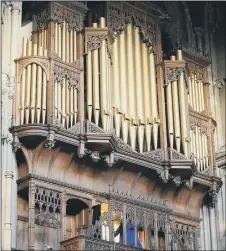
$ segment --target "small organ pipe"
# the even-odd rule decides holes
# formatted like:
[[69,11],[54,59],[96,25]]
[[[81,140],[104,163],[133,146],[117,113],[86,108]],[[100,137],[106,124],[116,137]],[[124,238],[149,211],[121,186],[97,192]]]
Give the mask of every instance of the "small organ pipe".
[[[25,90],[26,94],[25,95],[25,123],[27,124],[29,121],[29,117],[30,101],[30,97],[31,93],[30,92],[32,83],[31,82],[32,65],[34,64],[29,64],[26,69],[26,81]],[[30,41],[28,41],[27,51],[26,56],[31,56],[32,54],[32,42]],[[37,45],[33,45],[33,54],[36,53],[37,47]]]
[[188,97],[188,101],[192,108],[194,107],[193,100],[192,90],[191,81],[192,81],[190,77],[188,77],[189,92]]
[[167,117],[168,127],[168,131],[170,147],[173,148],[174,140],[174,133],[173,122],[174,124],[173,117],[173,107],[172,96],[172,92],[171,83],[167,85],[166,89],[167,105]]
[[77,111],[78,113],[77,108],[77,89],[75,88],[73,88],[74,102],[74,124],[78,123],[77,122]]
[[[93,69],[92,67],[93,73],[93,88],[94,106],[94,116],[95,124],[98,125],[99,125],[99,112],[100,108],[99,101],[99,69],[98,54],[98,50],[93,50],[92,53],[92,61]],[[93,23],[93,27],[96,28],[97,28],[97,23]]]
[[63,78],[62,93],[61,97],[62,113],[62,122],[63,126],[65,126],[66,114],[66,84],[67,78],[65,77]]
[[55,88],[54,93],[55,97],[54,95],[55,101],[54,100],[55,105],[55,115],[58,119],[58,91],[59,87],[58,82],[55,82]]
[[65,61],[66,61],[66,24],[64,20],[63,24],[62,35],[62,60]]
[[25,91],[26,75],[26,68],[25,68],[22,73],[21,84],[21,102],[20,117],[20,123],[23,124],[24,122],[24,107]]
[[[180,78],[178,82],[179,86],[178,91],[179,89],[179,98],[181,122],[181,129],[182,143],[184,154],[184,155],[188,157],[188,143],[187,139],[188,135],[187,122],[186,101],[187,103],[186,97],[187,97],[186,93],[186,89],[184,79],[184,73],[181,73]],[[177,56],[178,60],[182,60],[183,59],[181,50],[178,50],[177,52]]]
[[69,81],[67,78],[66,83],[66,128],[69,128],[70,112],[69,108],[70,102],[69,86]]
[[47,49],[47,31],[45,28],[43,32],[44,32],[44,45],[43,46],[44,50]]
[[159,127],[158,118],[157,100],[156,79],[155,70],[154,55],[152,51],[149,55],[149,63],[150,71],[149,69],[150,75],[151,94],[152,110],[152,117],[154,121],[153,122],[153,136],[154,148],[156,151],[158,144],[158,125]]
[[[34,123],[35,113],[35,108],[36,92],[36,79],[37,69],[37,65],[34,63],[32,63],[32,67],[31,72],[32,70],[31,88],[31,102],[27,102],[29,107],[29,103],[30,103],[31,113],[31,123]],[[36,49],[36,51],[34,50],[34,53],[38,51]],[[37,48],[33,48],[35,49]],[[30,99],[28,100],[30,101]],[[28,113],[29,115],[29,112]]]
[[73,60],[76,61],[77,59],[77,43],[76,30],[73,31],[74,35],[74,55]]
[[73,122],[74,118],[73,120],[74,116],[74,101],[73,99],[74,95],[72,86],[69,90],[70,98],[70,126],[74,125],[73,124]]
[[205,151],[205,141],[204,137],[205,139],[205,134],[201,133],[202,147],[202,155],[203,167],[205,170],[206,166]]
[[195,126],[195,134],[196,148],[197,161],[197,165],[199,172],[200,170],[200,162],[199,147],[199,136],[198,138],[199,131],[198,133],[198,128],[199,127]]
[[[36,111],[36,115],[37,115],[36,117],[37,123],[40,123],[41,112],[41,108],[42,92],[41,94],[42,88],[42,70],[41,66],[38,65],[37,68],[37,94],[36,98],[37,96]],[[43,48],[41,47],[39,47],[38,55],[41,56],[43,56]]]
[[62,56],[62,29],[61,24],[58,24],[58,54],[61,59]]
[[201,111],[203,111],[205,109],[204,104],[204,96],[203,85],[202,81],[200,81],[200,85],[201,99]]
[[23,38],[23,42],[22,51],[22,57],[25,57],[26,56],[26,52],[27,48],[26,50],[27,46],[27,38]]
[[57,21],[54,25],[55,34],[54,39],[54,43],[55,51],[58,55],[58,48],[59,50],[58,46],[58,42],[59,38],[58,33],[58,25]]
[[[180,151],[181,137],[180,128],[180,124],[179,107],[178,94],[178,90],[177,81],[173,81],[172,84],[172,89],[173,107],[173,113],[174,131],[175,135],[176,149],[179,153]],[[173,56],[172,55],[171,60],[175,60],[175,56]]]
[[200,81],[197,81],[197,85],[198,95],[198,110],[200,113],[201,109],[201,90]]
[[60,82],[58,82],[58,118],[61,123],[62,115],[62,104],[61,100],[62,90],[62,83]]
[[66,39],[65,37],[66,41],[66,62],[69,63],[70,61],[70,38],[69,29],[69,25],[67,22],[66,27]]
[[73,37],[74,33],[73,35],[73,29],[70,30],[70,36],[69,34],[70,40],[70,62],[69,60],[70,63],[74,61],[73,58],[74,55],[72,54],[74,53],[73,50]]
[[204,141],[205,139],[205,145],[204,143],[205,147],[205,151],[206,165],[207,169],[209,167],[209,163],[208,150],[208,137],[205,133]]
[[92,76],[92,58],[90,50],[87,55],[87,60],[86,64],[87,70],[86,78],[87,86],[87,106],[88,116],[88,120],[90,120],[91,122],[92,116],[92,108],[93,104],[92,97],[93,93]]
[[46,114],[47,104],[46,100],[47,96],[47,79],[46,74],[43,70],[42,72],[42,78],[43,82],[42,89],[42,123],[45,124],[46,118]]
[[198,86],[197,81],[198,83],[197,78],[197,77],[195,74],[194,88],[195,86],[194,91],[195,89],[195,93],[196,107],[196,111],[199,111],[199,101],[198,90]]

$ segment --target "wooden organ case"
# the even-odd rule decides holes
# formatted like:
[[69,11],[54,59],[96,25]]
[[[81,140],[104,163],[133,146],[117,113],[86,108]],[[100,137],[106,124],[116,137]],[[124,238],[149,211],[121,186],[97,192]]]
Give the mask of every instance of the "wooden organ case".
[[[199,222],[199,209],[205,196],[210,204],[214,206],[216,194],[222,184],[213,171],[215,167],[213,137],[215,123],[210,112],[207,67],[210,61],[202,55],[196,57],[187,49],[182,46],[177,48],[176,53],[167,60],[163,60],[160,23],[165,14],[151,3],[109,2],[91,3],[89,12],[86,2],[77,2],[50,2],[42,6],[42,10],[33,15],[33,29],[31,38],[24,38],[21,58],[16,59],[17,73],[16,94],[14,98],[13,126],[10,130],[13,135],[13,146],[16,152],[18,167],[18,213],[19,229],[24,223],[28,228],[28,234],[20,248],[41,249],[50,243],[54,249],[81,250],[120,249],[132,248],[137,249],[140,242],[143,249],[166,250],[198,250]],[[95,205],[101,205],[100,217],[94,222],[93,213]],[[134,231],[134,244],[130,244],[127,229],[129,225]],[[116,241],[116,231],[121,226],[121,239]],[[50,235],[50,228],[54,229],[54,239]],[[46,238],[39,237],[45,232]]]

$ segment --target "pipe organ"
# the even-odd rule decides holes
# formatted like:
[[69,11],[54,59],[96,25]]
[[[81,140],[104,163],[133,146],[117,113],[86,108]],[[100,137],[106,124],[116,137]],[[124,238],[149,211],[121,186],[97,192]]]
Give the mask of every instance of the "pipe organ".
[[92,121],[97,125],[108,131],[114,128],[117,136],[122,138],[124,142],[130,144],[132,148],[140,152],[148,151],[159,148],[159,122],[155,66],[155,58],[153,50],[143,39],[139,28],[131,24],[126,25],[123,30],[114,34],[112,40],[106,35],[101,34],[106,30],[105,23],[105,18],[101,16],[99,24],[93,23],[91,28],[86,29],[87,45],[92,37],[91,34],[100,34],[98,48],[88,48],[86,58],[87,109],[88,119]]
[[[17,59],[18,82],[17,103],[19,103],[19,107],[20,118],[17,120],[19,124],[39,123],[46,124],[50,122],[59,124],[62,128],[68,129],[75,125],[78,121],[78,113],[79,87],[82,57],[81,58],[80,42],[81,34],[77,34],[81,29],[81,24],[82,16],[67,9],[59,16],[58,9],[60,5],[56,3],[51,3],[48,8],[52,9],[53,15],[52,24],[48,18],[48,12],[46,8],[38,14],[34,14],[32,19],[33,25],[31,40],[27,38],[23,38],[23,45],[21,58]],[[72,15],[74,19],[68,17]]]
[[[206,65],[193,63],[181,48],[167,60],[161,60],[161,37],[157,35],[159,31],[159,24],[146,13],[144,18],[143,14],[137,10],[133,16],[129,15],[124,4],[110,3],[105,14],[100,10],[96,10],[97,14],[93,23],[89,17],[89,27],[83,27],[83,16],[75,11],[67,8],[59,15],[62,5],[57,3],[50,3],[49,7],[54,15],[49,20],[47,8],[33,17],[33,29],[31,39],[24,38],[21,58],[17,59],[17,90],[16,103],[19,108],[16,112],[17,124],[56,124],[67,131],[85,118],[108,133],[114,131],[116,136],[121,139],[135,151],[142,153],[165,149],[164,158],[172,158],[166,154],[166,148],[173,149],[179,153],[184,155],[186,159],[192,159],[197,166],[199,171],[206,171],[214,162],[211,156],[212,148],[211,143],[214,123],[209,113],[208,100],[208,88],[205,84]],[[111,14],[116,12],[120,14],[120,19],[117,23],[111,22],[114,18]]]

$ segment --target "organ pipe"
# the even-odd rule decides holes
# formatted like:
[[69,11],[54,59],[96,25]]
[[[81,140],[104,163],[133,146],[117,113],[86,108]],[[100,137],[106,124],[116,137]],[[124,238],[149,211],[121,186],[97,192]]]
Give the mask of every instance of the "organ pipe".
[[62,107],[61,109],[62,101],[61,103],[62,84],[61,82],[58,82],[58,118],[61,122],[62,114]]
[[[32,66],[30,65],[28,65],[26,69],[26,86],[25,91],[26,89],[25,100],[25,123],[27,124],[29,121],[29,116],[30,102],[30,98],[31,92],[30,94],[31,86],[31,78]],[[26,56],[31,56],[32,54],[32,43],[30,40],[28,43]],[[34,45],[33,50],[33,54],[36,53],[37,55],[37,46]]]
[[114,41],[112,50],[113,66],[113,86],[114,100],[113,105],[115,109],[114,110],[114,116],[115,124],[116,134],[119,138],[120,134],[121,115],[118,113],[120,106],[120,99],[119,78],[119,70],[118,45],[118,38],[116,37],[115,41]]
[[73,98],[74,98],[73,88],[71,88],[69,89],[70,99],[70,126],[74,125],[73,124],[73,122],[74,118],[73,120],[74,116],[74,102]]
[[168,127],[168,131],[170,147],[173,148],[174,140],[174,134],[173,121],[174,123],[173,118],[173,108],[172,95],[172,91],[171,84],[167,85],[166,89],[167,105],[167,117]]
[[[74,53],[73,48],[73,34],[74,36],[73,32],[74,33],[73,29],[71,29],[69,34],[70,40],[70,57],[69,61],[70,63],[74,61],[73,59],[74,55],[73,56]],[[74,49],[75,50],[76,50],[76,46]]]
[[151,111],[150,106],[151,108],[150,96],[150,92],[149,81],[150,81],[148,69],[148,49],[147,47],[143,42],[141,46],[142,52],[142,66],[143,72],[142,70],[143,88],[143,93],[144,97],[143,101],[144,101],[143,105],[145,114],[145,129],[146,143],[147,151],[150,151],[151,149],[151,134],[152,126],[150,123],[151,115]]
[[63,78],[62,93],[61,97],[62,113],[62,122],[63,126],[65,126],[66,118],[66,107],[65,103],[66,103],[65,97],[66,93],[66,81],[67,81],[66,77]]
[[73,61],[76,61],[77,59],[77,53],[76,49],[77,47],[77,43],[76,30],[72,31],[74,30],[71,31],[74,33],[74,54]]
[[62,45],[61,47],[62,41],[61,43],[62,39],[62,29],[61,24],[58,24],[58,54],[61,59],[62,55]]
[[[181,139],[180,124],[179,107],[178,94],[178,90],[177,81],[173,81],[172,84],[172,91],[173,109],[173,113],[174,131],[175,135],[176,149],[179,153],[180,151]],[[175,60],[175,56],[172,56],[171,59],[172,60],[174,61]]]
[[77,106],[77,89],[75,88],[73,88],[73,92],[74,100],[73,99],[74,106],[74,124],[78,123],[77,122],[77,111],[78,113]]
[[55,23],[54,26],[55,35],[54,38],[54,43],[55,51],[58,55],[59,54],[58,49],[58,42],[59,38],[58,33],[58,23]]
[[66,62],[69,63],[70,61],[70,38],[69,29],[69,25],[67,22],[66,29],[66,38],[65,36],[66,42]]
[[62,60],[65,61],[66,61],[66,24],[64,20],[63,24],[62,35]]
[[88,118],[91,122],[92,116],[92,111],[93,101],[92,97],[93,93],[92,79],[92,59],[91,52],[88,52],[87,57],[87,63],[86,61],[87,69],[86,79],[87,87],[87,104]]
[[[42,70],[41,66],[38,65],[37,68],[37,99],[36,112],[37,118],[36,116],[37,122],[38,123],[40,123],[41,111],[41,103],[42,97],[41,93],[42,87]],[[41,56],[43,56],[43,48],[41,47],[39,47],[38,55]]]
[[[107,130],[107,116],[105,113],[107,109],[107,84],[106,86],[107,80],[107,72],[106,67],[107,63],[106,52],[106,42],[105,39],[102,43],[102,47],[100,49],[100,87],[101,105],[101,115],[102,125],[104,130]],[[100,28],[105,28],[105,18],[101,17],[100,20]]]
[[158,144],[158,125],[159,127],[158,116],[157,100],[156,81],[155,66],[154,59],[154,55],[152,51],[149,55],[149,64],[150,70],[149,68],[150,76],[150,82],[151,88],[150,86],[151,92],[151,105],[152,109],[153,127],[153,136],[154,148],[156,151]]
[[[98,125],[99,125],[99,112],[100,108],[99,101],[99,71],[98,54],[98,50],[93,50],[92,53],[92,63],[93,69],[92,67],[93,75],[93,88],[94,106],[94,116],[95,124]],[[97,28],[97,23],[93,23],[93,27],[96,28]]]
[[66,128],[69,128],[70,112],[69,108],[70,102],[69,86],[69,80],[66,80]]
[[[187,95],[186,94],[186,89],[184,79],[184,75],[185,74],[181,73],[180,78],[178,82],[179,88],[178,87],[179,93],[179,98],[181,122],[181,128],[182,144],[185,157],[186,156],[188,156],[188,145],[187,138],[188,134],[187,123],[187,119],[186,104],[187,100],[186,99]],[[182,51],[180,50],[177,51],[177,56],[178,60],[182,60]]]
[[25,93],[25,89],[26,73],[26,67],[23,71],[22,75],[21,84],[21,107],[20,114],[21,112],[20,117],[20,123],[23,124],[24,122],[24,105]]
[[123,115],[122,118],[122,136],[125,143],[127,143],[128,137],[128,125],[129,127],[128,121],[127,96],[127,89],[126,82],[127,84],[126,67],[126,60],[125,53],[126,49],[125,42],[125,33],[123,30],[119,35],[119,67],[120,87],[120,93],[121,105],[120,110]]
[[139,151],[142,152],[143,152],[144,132],[144,119],[143,108],[143,104],[142,99],[143,101],[143,95],[141,86],[142,86],[141,66],[141,48],[140,43],[139,28],[137,27],[135,28],[134,29],[134,43],[135,69],[135,82],[136,100],[136,104],[137,118],[138,118],[140,122],[138,126],[138,137]]
[[46,115],[47,104],[46,100],[47,94],[47,77],[45,72],[43,70],[42,73],[43,74],[42,77],[43,82],[42,89],[42,121],[43,125],[45,123]]

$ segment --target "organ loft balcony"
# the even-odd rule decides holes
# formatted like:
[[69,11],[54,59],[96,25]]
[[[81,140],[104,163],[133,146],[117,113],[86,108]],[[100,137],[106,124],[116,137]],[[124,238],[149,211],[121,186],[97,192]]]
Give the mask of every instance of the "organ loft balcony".
[[[155,183],[157,196],[171,198],[170,206],[154,206],[156,211],[141,211],[142,206],[149,208],[146,202],[132,197],[126,205],[123,201],[119,210],[108,197],[107,209],[93,224],[90,216],[92,207],[88,205],[88,212],[84,211],[86,207],[81,209],[82,214],[87,214],[87,221],[78,233],[67,235],[64,231],[61,240],[62,248],[75,250],[124,249],[129,243],[127,232],[132,229],[134,243],[131,248],[144,248],[157,250],[160,244],[166,250],[196,249],[197,225],[188,228],[172,223],[167,215],[175,211],[179,219],[180,206],[174,206],[174,200],[180,203],[184,201],[183,194],[194,196],[197,206],[206,195],[208,202],[214,205],[216,196],[222,181],[215,176],[216,167],[213,140],[216,123],[211,116],[207,69],[210,62],[202,55],[200,57],[181,46],[165,61],[162,56],[161,23],[165,15],[161,10],[150,3],[136,3],[135,7],[129,2],[108,2],[87,6],[85,2],[48,2],[33,12],[31,37],[22,39],[22,56],[15,60],[17,81],[14,102],[11,132],[13,136],[13,143],[14,150],[24,151],[29,163],[34,163],[39,157],[39,148],[49,148],[49,153],[40,157],[45,159],[47,155],[52,156],[53,165],[58,156],[53,154],[56,149],[63,149],[66,159],[70,154],[95,165],[107,167],[109,174],[113,169],[120,173],[127,172],[136,173],[134,184],[144,174]],[[40,179],[32,168],[39,166],[31,164],[27,178]],[[137,214],[132,215],[130,204],[139,202],[141,206],[136,208]],[[29,151],[23,149],[36,148],[37,155],[29,155]],[[53,212],[59,216],[63,209],[57,205]],[[121,233],[121,241],[115,241],[117,228]],[[61,176],[65,177],[66,170],[63,174],[48,182],[59,182]],[[119,201],[123,198],[113,192],[113,198]],[[17,184],[26,184],[21,176]],[[39,206],[39,196],[37,191],[35,200]],[[78,212],[67,212],[73,218]],[[157,213],[158,209],[163,212],[165,218]],[[166,192],[168,185],[172,194]],[[21,191],[27,186],[21,185]],[[140,219],[137,213],[142,213]],[[65,164],[65,160],[58,160]]]

